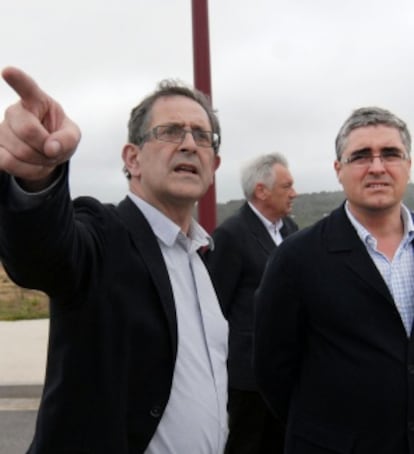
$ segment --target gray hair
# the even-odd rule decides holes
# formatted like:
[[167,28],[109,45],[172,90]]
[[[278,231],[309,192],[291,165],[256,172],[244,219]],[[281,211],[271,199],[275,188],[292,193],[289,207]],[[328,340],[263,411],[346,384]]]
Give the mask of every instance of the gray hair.
[[350,133],[355,129],[362,127],[383,125],[397,129],[399,132],[407,153],[410,154],[411,150],[411,137],[409,131],[405,122],[389,111],[378,107],[363,107],[353,111],[349,118],[343,124],[339,131],[335,141],[336,155],[337,159],[340,160],[348,138]]
[[261,183],[270,188],[276,183],[274,173],[272,171],[274,164],[279,164],[287,168],[288,167],[288,163],[285,157],[279,153],[272,153],[270,154],[262,155],[250,161],[243,166],[241,170],[241,186],[246,199],[251,200],[254,194],[255,188],[258,183]]

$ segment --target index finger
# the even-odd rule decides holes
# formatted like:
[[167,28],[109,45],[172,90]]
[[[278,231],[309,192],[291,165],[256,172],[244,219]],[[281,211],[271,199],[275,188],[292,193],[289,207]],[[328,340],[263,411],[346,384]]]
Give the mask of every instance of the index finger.
[[46,110],[47,109],[48,97],[45,92],[43,92],[34,80],[30,76],[20,69],[12,67],[8,67],[2,70],[2,77],[7,83],[19,96],[25,108],[34,114],[40,119],[43,117]]

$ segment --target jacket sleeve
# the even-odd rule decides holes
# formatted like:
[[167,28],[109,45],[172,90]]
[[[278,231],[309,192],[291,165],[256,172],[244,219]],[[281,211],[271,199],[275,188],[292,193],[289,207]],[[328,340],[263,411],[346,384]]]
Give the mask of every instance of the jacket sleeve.
[[65,165],[62,177],[41,203],[26,207],[16,206],[10,196],[10,176],[0,171],[0,258],[8,274],[15,283],[23,287],[41,290],[51,296],[64,295],[69,299],[72,292],[79,287],[81,280],[88,279],[98,259],[97,248],[98,231],[95,226],[102,224],[101,213],[98,203],[85,203],[77,209],[70,198],[68,184],[68,165]]

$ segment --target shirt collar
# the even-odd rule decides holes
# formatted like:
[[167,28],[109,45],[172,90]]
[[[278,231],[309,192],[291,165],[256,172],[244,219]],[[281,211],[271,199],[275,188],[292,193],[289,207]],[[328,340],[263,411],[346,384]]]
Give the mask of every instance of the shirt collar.
[[[369,242],[374,242],[376,245],[376,240],[373,236],[355,217],[351,212],[349,208],[349,204],[347,200],[345,203],[345,211],[347,216],[351,223],[354,227],[358,235],[365,245]],[[403,204],[401,204],[401,215],[403,223],[404,228],[404,232],[402,242],[410,242],[414,237],[414,224],[413,219],[411,213],[407,207]]]
[[132,192],[128,192],[128,196],[133,202],[142,212],[144,216],[147,220],[157,238],[167,246],[172,247],[177,241],[190,252],[197,250],[201,247],[205,247],[214,248],[213,239],[197,221],[192,218],[188,234],[187,236],[183,233],[178,225],[156,208]]
[[273,223],[262,214],[249,200],[247,203],[252,210],[259,218],[268,230],[274,232],[277,230],[281,231],[280,230],[283,226],[283,220],[281,219],[277,220],[276,223]]

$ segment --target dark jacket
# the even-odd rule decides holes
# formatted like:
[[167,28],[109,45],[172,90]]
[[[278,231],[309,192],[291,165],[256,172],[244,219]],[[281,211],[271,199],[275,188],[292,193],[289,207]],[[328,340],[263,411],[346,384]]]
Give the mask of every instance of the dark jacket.
[[259,387],[274,412],[287,421],[286,454],[332,453],[353,454],[414,454],[414,338],[408,339],[399,314],[388,288],[352,225],[341,207],[315,225],[286,240],[272,257],[257,295],[256,305],[257,311],[254,357]]
[[[213,251],[208,251],[206,257],[211,276],[216,289],[223,312],[229,323],[229,354],[228,361],[229,387],[245,390],[257,390],[252,367],[253,320],[254,316],[253,300],[254,293],[260,282],[269,255],[277,247],[263,223],[246,202],[234,215],[227,219],[214,230],[213,237],[215,246]],[[290,217],[283,218],[282,238],[296,231],[298,227]]]
[[91,198],[79,198],[72,205],[67,187],[67,179],[63,178],[50,197],[36,209],[15,212],[8,204],[8,176],[0,172],[0,257],[11,278],[21,286],[40,289],[50,295],[50,335],[45,385],[30,454],[112,454],[143,453],[156,429],[169,398],[177,349],[177,330],[174,300],[166,267],[157,241],[146,219],[133,203],[127,198],[117,206],[104,205]]

